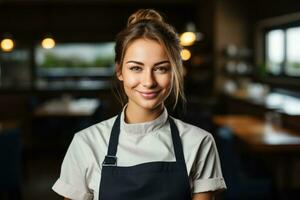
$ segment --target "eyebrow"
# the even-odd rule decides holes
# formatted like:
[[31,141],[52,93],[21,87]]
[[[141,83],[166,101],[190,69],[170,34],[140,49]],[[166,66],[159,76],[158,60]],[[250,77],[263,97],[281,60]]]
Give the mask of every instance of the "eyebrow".
[[[171,62],[167,60],[163,60],[163,61],[158,62],[153,65],[155,66],[160,65],[165,63],[169,63]],[[143,63],[138,61],[134,61],[130,60],[131,61],[127,61],[126,64],[128,63],[132,63],[141,65],[145,65]]]

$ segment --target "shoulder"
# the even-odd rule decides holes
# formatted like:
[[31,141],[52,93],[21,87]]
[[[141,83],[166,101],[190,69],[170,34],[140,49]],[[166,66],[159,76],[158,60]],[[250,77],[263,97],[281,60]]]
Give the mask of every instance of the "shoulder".
[[100,140],[104,140],[104,142],[109,139],[110,132],[114,122],[117,116],[115,116],[113,117],[108,119],[93,125],[76,133],[74,136],[73,141],[74,139],[77,143],[86,144],[92,144]]
[[212,137],[212,135],[208,132],[205,130],[201,128],[188,123],[182,121],[182,120],[172,117],[180,133],[180,135],[189,135],[190,137],[203,138],[208,137]]
[[179,131],[181,137],[183,141],[188,141],[192,143],[199,144],[206,144],[210,143],[210,144],[214,143],[214,139],[212,135],[208,132],[205,130],[201,128],[188,123],[181,121],[183,120],[177,119],[172,117]]

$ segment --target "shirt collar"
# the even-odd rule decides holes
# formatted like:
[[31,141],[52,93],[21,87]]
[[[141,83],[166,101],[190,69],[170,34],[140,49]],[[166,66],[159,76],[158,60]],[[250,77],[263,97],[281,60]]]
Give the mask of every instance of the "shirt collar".
[[120,121],[121,119],[121,130],[124,131],[129,134],[144,134],[157,131],[158,130],[165,125],[166,122],[168,118],[168,113],[166,108],[164,106],[164,109],[162,113],[155,119],[151,121],[141,123],[137,123],[131,124],[125,122],[125,110],[126,106],[125,106],[122,111]]

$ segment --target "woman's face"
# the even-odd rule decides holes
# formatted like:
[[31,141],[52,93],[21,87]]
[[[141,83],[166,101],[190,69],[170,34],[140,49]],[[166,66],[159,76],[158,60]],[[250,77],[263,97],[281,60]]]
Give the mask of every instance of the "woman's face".
[[159,106],[163,105],[164,100],[168,97],[172,83],[172,74],[170,62],[166,53],[162,45],[154,40],[146,39],[137,39],[130,44],[127,48],[121,68],[121,70],[118,76],[119,80],[123,81],[124,90],[128,98],[128,106],[151,110],[155,109]]

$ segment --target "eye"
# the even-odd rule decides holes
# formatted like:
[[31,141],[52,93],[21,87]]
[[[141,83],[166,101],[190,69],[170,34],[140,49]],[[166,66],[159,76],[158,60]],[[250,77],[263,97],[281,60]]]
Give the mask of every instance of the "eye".
[[165,73],[169,71],[170,67],[168,66],[159,66],[155,68],[154,71],[161,73]]
[[138,72],[142,70],[142,67],[138,66],[133,66],[129,67],[130,70],[136,72]]

